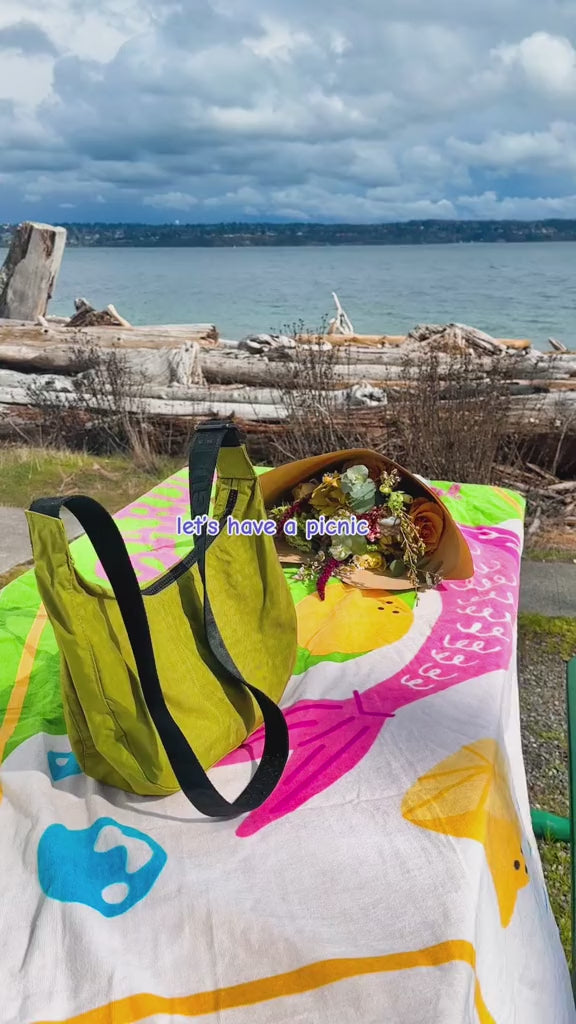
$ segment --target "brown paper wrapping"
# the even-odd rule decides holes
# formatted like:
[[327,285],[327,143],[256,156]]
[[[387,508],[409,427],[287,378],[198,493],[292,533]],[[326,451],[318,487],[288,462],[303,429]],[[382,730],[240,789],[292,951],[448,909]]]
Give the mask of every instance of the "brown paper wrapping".
[[[396,470],[402,480],[409,483],[409,491],[416,497],[425,497],[442,506],[444,514],[444,529],[437,549],[430,558],[430,570],[441,571],[442,577],[449,580],[468,579],[473,575],[474,569],[469,548],[464,537],[444,504],[430,488],[407,470],[377,452],[367,449],[349,449],[312,457],[283,465],[263,474],[259,478],[265,505],[269,509],[278,503],[279,499],[288,496],[297,484],[322,475],[332,468],[336,469],[349,462],[388,471]],[[346,574],[345,582],[363,589],[402,590],[414,589],[407,579],[396,579],[382,570],[355,569]],[[285,564],[301,564],[306,560],[283,539],[279,537],[276,544],[280,560]]]

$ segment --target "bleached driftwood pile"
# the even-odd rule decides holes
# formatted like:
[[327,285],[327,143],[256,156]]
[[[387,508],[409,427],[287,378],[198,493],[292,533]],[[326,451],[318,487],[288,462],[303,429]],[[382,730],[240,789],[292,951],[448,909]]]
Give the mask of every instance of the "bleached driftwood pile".
[[[371,406],[385,405],[389,396],[410,385],[426,352],[431,350],[437,353],[438,367],[448,381],[454,362],[454,351],[465,350],[471,353],[476,380],[488,380],[497,362],[499,374],[507,380],[516,419],[528,413],[535,426],[564,415],[569,408],[576,414],[576,353],[562,355],[536,352],[528,342],[500,341],[464,325],[426,326],[417,327],[401,341],[395,338],[390,346],[387,338],[363,340],[364,344],[355,344],[356,336],[344,346],[339,335],[332,355],[330,376],[333,386],[340,389],[343,405]],[[298,379],[298,368],[303,359],[302,346],[307,340],[319,351],[333,348],[333,337],[327,336],[319,340],[256,335],[235,345],[222,344],[212,352],[201,352],[202,371],[207,384],[236,386],[236,401],[243,406],[237,413],[253,419],[243,407],[252,401],[252,389],[272,387],[276,393],[288,387],[293,388]],[[270,410],[267,419],[276,419],[275,410]]]
[[[236,416],[243,421],[272,423],[285,420],[299,390],[302,362],[310,359],[310,343],[319,358],[331,349],[329,384],[333,409],[379,410],[385,407],[391,395],[408,386],[426,350],[436,351],[440,370],[449,378],[454,351],[466,350],[473,356],[475,374],[488,378],[496,362],[507,380],[513,407],[512,420],[527,422],[535,432],[559,421],[576,419],[576,353],[539,353],[528,342],[500,341],[466,325],[419,325],[403,339],[328,334],[323,340],[255,335],[236,343],[219,340],[215,326],[205,324],[133,327],[111,306],[99,313],[84,300],[77,300],[73,318],[39,317],[36,323],[0,319],[0,417],[16,426],[21,419],[30,420],[32,394],[45,387],[66,406],[70,395],[82,395],[82,382],[90,372],[78,357],[80,352],[119,352],[138,385],[133,400],[134,410],[155,417]],[[84,408],[96,408],[98,400],[89,388]],[[287,405],[286,390],[292,391]]]
[[530,501],[529,507],[531,522],[527,531],[528,538],[537,533],[543,520],[553,520],[571,530],[576,526],[576,480],[561,480],[553,473],[547,471],[528,461],[523,467],[498,466],[497,469],[502,485],[524,494]]
[[407,341],[418,342],[431,342],[436,349],[448,351],[472,349],[482,353],[494,356],[502,355],[511,350],[527,351],[531,348],[531,343],[525,339],[497,339],[470,326],[456,323],[452,323],[445,325],[418,325],[407,336]]

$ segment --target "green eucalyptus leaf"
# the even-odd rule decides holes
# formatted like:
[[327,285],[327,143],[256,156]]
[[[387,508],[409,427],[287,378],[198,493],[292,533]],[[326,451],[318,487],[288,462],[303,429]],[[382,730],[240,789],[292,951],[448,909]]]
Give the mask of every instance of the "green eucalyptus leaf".
[[351,554],[351,549],[339,542],[332,545],[329,549],[329,554],[338,561],[345,561]]
[[345,493],[349,493],[354,487],[366,481],[369,476],[368,468],[362,465],[358,465],[350,468],[343,473],[340,480],[340,484],[341,488]]
[[359,535],[355,535],[350,538],[351,543],[351,549],[353,554],[358,555],[367,553],[368,546],[368,542],[366,537]]
[[374,505],[376,490],[374,482],[370,479],[360,484],[354,486],[349,493],[349,501],[351,506],[354,511],[360,513],[369,511]]
[[397,559],[392,561],[389,568],[391,576],[394,578],[399,578],[403,576],[406,571],[406,566],[402,560]]

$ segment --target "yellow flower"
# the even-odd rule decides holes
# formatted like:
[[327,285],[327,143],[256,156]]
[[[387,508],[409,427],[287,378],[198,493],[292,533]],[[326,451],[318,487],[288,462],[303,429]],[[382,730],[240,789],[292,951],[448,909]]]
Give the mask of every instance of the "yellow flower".
[[346,498],[338,483],[326,482],[326,476],[321,484],[316,487],[310,497],[310,502],[313,507],[320,512],[327,512],[335,510],[346,505]]
[[354,560],[354,564],[359,568],[373,570],[385,567],[386,565],[385,561],[380,553],[373,552],[358,556]]
[[312,481],[310,482],[300,483],[294,488],[292,493],[295,500],[298,501],[310,496],[318,485],[318,481]]
[[340,475],[334,472],[332,473],[324,474],[322,480],[323,478],[323,483],[328,484],[332,486],[338,486],[340,479]]

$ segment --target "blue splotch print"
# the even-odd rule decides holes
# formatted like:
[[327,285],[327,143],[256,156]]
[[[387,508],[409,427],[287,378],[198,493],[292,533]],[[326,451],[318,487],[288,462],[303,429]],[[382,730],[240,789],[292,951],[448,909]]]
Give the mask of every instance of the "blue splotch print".
[[50,773],[54,781],[59,781],[65,778],[73,775],[82,774],[82,770],[75,756],[72,752],[67,752],[49,751],[47,755]]
[[72,830],[59,823],[49,826],[41,837],[38,847],[38,872],[41,889],[49,898],[67,903],[79,903],[89,906],[106,917],[114,917],[125,913],[148,894],[158,878],[167,860],[166,854],[160,845],[140,831],[120,824],[112,818],[99,818],[89,829]]

